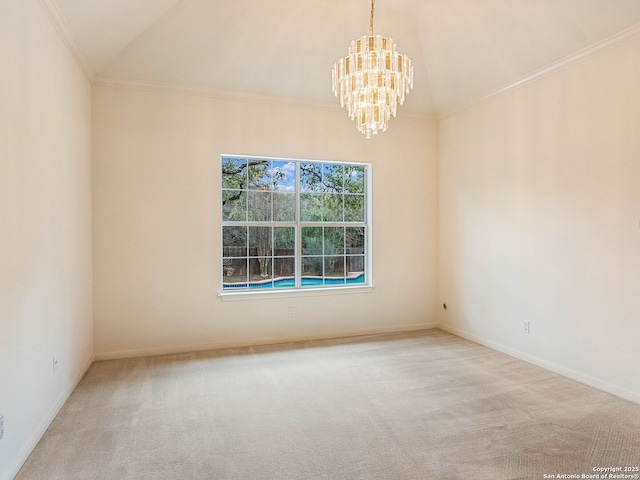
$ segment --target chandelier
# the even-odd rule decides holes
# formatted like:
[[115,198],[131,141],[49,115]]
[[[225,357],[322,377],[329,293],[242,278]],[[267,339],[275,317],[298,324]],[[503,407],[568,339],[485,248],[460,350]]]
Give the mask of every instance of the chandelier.
[[373,34],[373,25],[375,0],[371,0],[370,34],[351,42],[347,55],[334,64],[332,74],[333,93],[340,98],[341,107],[346,107],[349,117],[356,122],[358,130],[369,139],[374,135],[385,131],[391,115],[396,116],[397,104],[403,105],[407,93],[413,88],[413,66],[410,58],[396,51],[396,44],[392,38]]

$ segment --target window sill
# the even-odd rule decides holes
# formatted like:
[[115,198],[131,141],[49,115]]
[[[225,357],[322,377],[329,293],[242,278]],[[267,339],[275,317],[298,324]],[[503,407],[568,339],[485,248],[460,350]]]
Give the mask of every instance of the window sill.
[[373,291],[374,286],[351,286],[347,287],[335,287],[292,289],[287,289],[264,292],[266,291],[254,292],[250,291],[232,292],[219,292],[218,297],[223,301],[236,301],[280,298],[307,297],[334,295],[356,294],[369,293]]

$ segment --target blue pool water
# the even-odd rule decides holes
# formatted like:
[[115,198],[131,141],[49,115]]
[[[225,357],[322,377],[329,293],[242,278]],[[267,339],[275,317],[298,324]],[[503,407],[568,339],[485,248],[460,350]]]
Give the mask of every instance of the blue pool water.
[[[283,288],[293,288],[295,285],[295,279],[292,277],[288,277],[270,281],[229,284],[223,285],[223,289],[260,289]],[[315,278],[303,277],[301,281],[303,287],[319,286],[342,285],[346,284],[351,285],[364,284],[365,278],[363,273],[356,277],[346,279],[342,278]]]

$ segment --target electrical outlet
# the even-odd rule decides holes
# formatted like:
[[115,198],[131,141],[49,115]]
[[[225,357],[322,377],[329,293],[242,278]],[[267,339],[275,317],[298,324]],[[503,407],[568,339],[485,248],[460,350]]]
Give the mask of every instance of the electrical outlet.
[[58,366],[58,360],[56,356],[53,356],[52,363],[53,374],[54,373],[56,373]]
[[4,434],[4,414],[0,414],[0,440],[3,438]]
[[289,306],[288,309],[288,315],[289,317],[293,317],[295,316],[295,312],[293,307],[291,306]]
[[530,323],[528,320],[524,320],[522,323],[522,329],[523,333],[528,334],[530,333]]

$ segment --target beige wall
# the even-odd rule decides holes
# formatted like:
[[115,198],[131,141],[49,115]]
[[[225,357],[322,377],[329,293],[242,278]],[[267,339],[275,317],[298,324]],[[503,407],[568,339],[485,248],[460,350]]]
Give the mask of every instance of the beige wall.
[[[12,477],[38,440],[92,358],[92,283],[90,129],[90,86],[37,1],[3,0],[0,5],[0,407],[5,426],[4,437],[0,441],[0,479]],[[53,355],[58,357],[58,369],[53,373]]]
[[[440,321],[451,330],[640,402],[640,320],[640,38],[625,44],[505,94],[484,101],[443,119],[439,124],[439,296],[448,298],[448,311],[440,310]],[[529,319],[532,332],[522,333],[521,322]]]
[[[211,98],[178,91],[122,88],[105,85],[93,87],[93,155],[95,334],[97,358],[190,349],[216,345],[423,326],[434,321],[436,300],[436,206],[435,123],[419,119],[395,118],[386,133],[367,142],[340,109]],[[373,163],[373,239],[375,288],[369,293],[224,301],[220,300],[220,155],[224,153]],[[295,317],[288,317],[288,307],[294,306]]]

